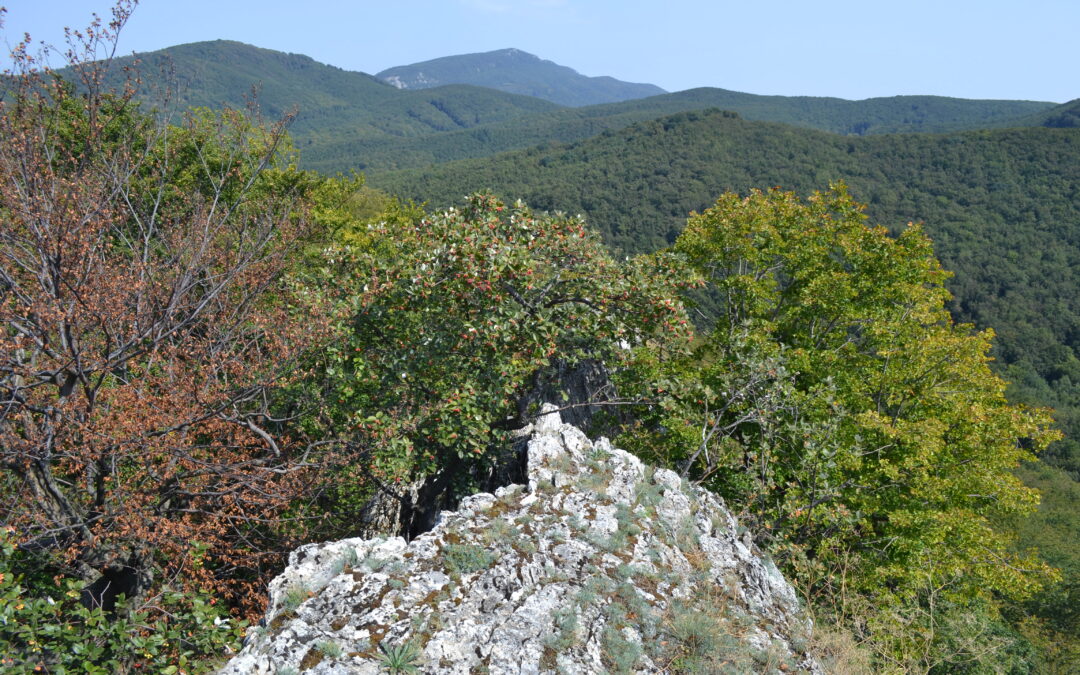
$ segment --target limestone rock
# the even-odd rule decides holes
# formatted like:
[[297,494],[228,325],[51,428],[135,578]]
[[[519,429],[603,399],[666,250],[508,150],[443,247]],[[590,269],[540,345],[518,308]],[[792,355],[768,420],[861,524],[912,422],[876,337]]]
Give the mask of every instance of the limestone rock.
[[711,672],[822,672],[805,648],[810,625],[800,610],[795,593],[775,567],[748,548],[737,523],[718,498],[681,480],[673,471],[652,468],[603,439],[592,443],[578,428],[561,423],[558,412],[550,412],[536,421],[528,445],[528,486],[513,485],[464,499],[455,512],[442,512],[434,529],[413,539],[354,539],[305,546],[292,553],[286,571],[271,583],[269,607],[262,625],[251,629],[244,648],[221,672],[229,674],[330,673],[383,673],[408,664],[423,673],[496,673]]

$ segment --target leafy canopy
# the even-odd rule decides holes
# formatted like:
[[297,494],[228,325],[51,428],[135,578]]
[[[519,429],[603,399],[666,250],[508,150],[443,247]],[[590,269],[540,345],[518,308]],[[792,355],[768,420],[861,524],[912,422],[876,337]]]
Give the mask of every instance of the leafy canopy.
[[692,280],[656,255],[622,262],[612,259],[580,218],[537,214],[521,203],[508,207],[490,194],[475,194],[463,206],[421,219],[404,212],[368,227],[362,236],[352,230],[341,237],[348,243],[329,250],[324,274],[341,287],[341,301],[349,305],[350,338],[330,351],[325,370],[336,404],[332,412],[334,424],[350,426],[357,437],[376,449],[375,467],[381,477],[398,479],[443,468],[465,458],[485,455],[499,431],[520,425],[527,410],[520,408],[526,394],[556,361],[573,364],[588,358],[616,363],[627,351],[619,346],[661,336],[685,341],[691,333],[675,291]]
[[946,308],[945,273],[934,257],[930,240],[914,225],[892,238],[883,227],[867,227],[862,210],[841,185],[805,200],[779,190],[722,195],[713,208],[693,215],[673,248],[709,281],[717,310],[711,331],[690,358],[665,360],[644,353],[626,381],[667,398],[625,437],[628,444],[674,464],[759,518],[762,531],[808,592],[836,603],[853,591],[882,604],[921,602],[935,588],[954,603],[984,595],[988,590],[1024,597],[1051,573],[1033,557],[1009,554],[1007,538],[991,525],[1002,514],[1029,512],[1038,504],[1037,492],[1024,487],[1010,471],[1056,437],[1046,413],[1007,403],[1003,383],[988,367],[992,333],[953,323]]

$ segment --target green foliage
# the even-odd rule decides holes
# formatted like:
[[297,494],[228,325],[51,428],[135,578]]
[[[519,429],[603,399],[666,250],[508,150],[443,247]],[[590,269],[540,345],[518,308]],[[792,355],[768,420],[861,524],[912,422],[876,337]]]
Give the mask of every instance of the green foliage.
[[368,223],[380,219],[390,207],[393,200],[386,194],[366,186],[364,176],[355,173],[348,176],[339,175],[319,181],[318,185],[313,194],[313,217],[319,225],[320,234],[326,239],[320,243],[324,245],[339,241],[355,245],[363,245],[366,240],[362,227]]
[[57,673],[116,673],[136,668],[155,673],[210,672],[218,666],[229,652],[238,649],[246,624],[232,619],[205,594],[184,594],[164,587],[154,599],[154,604],[162,611],[152,620],[147,613],[128,611],[121,601],[114,613],[107,613],[100,608],[87,608],[80,601],[83,583],[62,577],[56,581],[27,566],[28,556],[17,551],[11,533],[3,530],[0,534],[0,670],[6,673],[52,672]]
[[387,671],[394,675],[405,673],[414,673],[419,672],[420,653],[418,648],[413,642],[407,642],[396,645],[388,645],[384,642],[380,642],[378,646],[380,651],[379,656],[380,662]]
[[1010,382],[1009,398],[1017,402],[1053,407],[1066,439],[1051,446],[1045,458],[1080,478],[1080,393],[1080,297],[1074,260],[1080,253],[1080,208],[1074,190],[1080,179],[1080,133],[1070,129],[1021,129],[941,135],[843,137],[774,124],[747,122],[716,110],[681,114],[647,122],[571,145],[540,147],[477,161],[456,162],[414,172],[372,176],[373,184],[403,196],[422,196],[436,205],[447,204],[475,184],[520,197],[536,207],[586,213],[613,249],[630,253],[657,250],[673,242],[685,224],[687,213],[709,207],[718,190],[743,192],[755,186],[780,185],[806,195],[818,186],[843,180],[867,206],[867,214],[897,233],[905,223],[923,221],[945,267],[956,274],[946,284],[953,297],[948,306],[958,320],[993,328],[998,337],[993,352],[997,372]]
[[348,337],[328,351],[320,380],[332,405],[324,413],[327,427],[347,428],[360,445],[371,449],[375,475],[381,480],[396,480],[481,459],[504,429],[520,425],[532,411],[518,408],[523,396],[556,360],[569,365],[590,357],[617,363],[626,353],[617,345],[655,339],[685,340],[690,330],[675,293],[692,279],[671,265],[669,256],[644,257],[620,263],[611,258],[579,217],[537,215],[520,203],[508,208],[489,194],[473,195],[465,206],[418,220],[408,211],[363,228],[363,241],[330,248],[316,284],[336,283]]
[[[690,358],[667,361],[642,354],[641,372],[626,379],[634,387],[653,382],[651,394],[666,398],[653,417],[624,435],[622,442],[666,459],[755,516],[772,549],[811,596],[842,613],[850,593],[872,598],[882,617],[893,610],[906,617],[935,598],[962,606],[993,591],[1008,597],[1026,598],[1053,574],[1032,556],[1009,552],[1009,539],[993,526],[995,518],[1032,511],[1039,498],[1010,472],[1055,438],[1047,414],[1006,403],[1003,383],[988,368],[991,333],[953,324],[946,310],[945,273],[933,256],[930,240],[914,225],[893,239],[884,228],[866,227],[861,207],[840,187],[802,201],[790,192],[754,192],[747,198],[725,193],[710,210],[692,216],[674,248],[711,281],[718,314],[709,334]],[[941,620],[930,607],[927,625]],[[930,641],[928,649],[949,648]]]
[[[165,203],[172,207],[193,207],[191,194],[218,199],[222,208],[234,208],[240,196],[247,196],[249,183],[257,182],[260,194],[290,191],[281,174],[292,174],[294,182],[305,178],[308,187],[315,183],[312,176],[299,173],[289,166],[289,160],[294,159],[288,141],[242,109],[221,109],[197,108],[186,112],[182,125],[169,127],[158,137],[152,136],[151,160],[147,165],[150,180],[156,180],[157,184],[137,185],[133,193],[140,197],[159,197],[156,188],[160,185]],[[157,169],[166,165],[169,169],[162,175]],[[182,214],[169,212],[167,216],[176,217]]]
[[1055,673],[1074,672],[1080,668],[1080,587],[1080,521],[1076,518],[1080,510],[1080,485],[1062,470],[1041,463],[1025,464],[1017,473],[1026,484],[1038,489],[1043,495],[1038,512],[1025,517],[1012,517],[1006,524],[1017,529],[1019,546],[1037,547],[1042,557],[1062,572],[1060,581],[1044,589],[1025,602],[1006,605],[1003,612],[1023,636],[1037,647],[1040,672]]

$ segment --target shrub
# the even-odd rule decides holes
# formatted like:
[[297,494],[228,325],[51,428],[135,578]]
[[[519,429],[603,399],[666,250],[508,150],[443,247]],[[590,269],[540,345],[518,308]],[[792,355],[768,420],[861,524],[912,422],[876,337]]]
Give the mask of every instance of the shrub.
[[129,611],[122,597],[111,613],[99,607],[88,608],[80,601],[85,586],[81,581],[68,578],[53,579],[30,576],[19,571],[25,557],[17,551],[11,532],[1,531],[0,536],[0,671],[5,673],[74,672],[104,675],[136,669],[155,673],[210,672],[220,665],[227,653],[239,649],[246,623],[230,619],[220,606],[205,594],[191,594],[165,588],[150,600],[158,611],[152,616],[146,611]]

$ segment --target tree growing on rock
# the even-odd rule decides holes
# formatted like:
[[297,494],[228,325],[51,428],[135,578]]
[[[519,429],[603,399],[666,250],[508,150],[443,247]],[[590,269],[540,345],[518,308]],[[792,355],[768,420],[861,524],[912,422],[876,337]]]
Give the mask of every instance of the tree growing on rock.
[[[358,473],[356,481],[335,480],[336,484],[365,486],[360,494],[338,497],[360,509],[374,482],[403,499],[411,499],[400,486],[435,475],[447,491],[479,479],[494,461],[490,450],[504,446],[505,432],[528,423],[533,396],[554,373],[591,360],[615,367],[629,354],[628,345],[649,342],[677,349],[688,340],[691,331],[676,292],[695,278],[663,255],[616,262],[604,249],[596,234],[578,217],[535,213],[522,203],[508,206],[488,193],[471,195],[464,206],[429,216],[415,213],[378,222],[349,237],[350,243],[329,250],[323,274],[341,287],[343,301],[352,305],[347,339],[326,352],[321,385],[328,388],[326,428],[347,429],[355,443],[371,450],[371,465],[341,467],[341,471]],[[342,502],[333,511],[346,522],[357,522]]]

